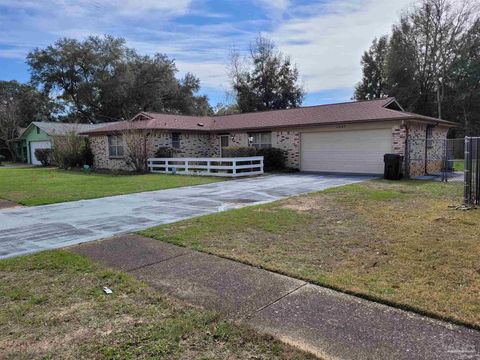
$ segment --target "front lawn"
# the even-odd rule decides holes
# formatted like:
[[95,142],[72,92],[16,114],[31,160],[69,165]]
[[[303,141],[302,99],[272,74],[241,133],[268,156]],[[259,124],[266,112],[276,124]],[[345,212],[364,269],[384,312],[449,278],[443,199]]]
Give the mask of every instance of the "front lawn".
[[156,174],[134,175],[87,174],[76,171],[66,171],[49,168],[0,168],[0,197],[24,205],[39,205],[93,198],[147,191],[157,190],[216,182],[223,179],[199,176],[179,176]]
[[[161,294],[125,273],[98,267],[82,256],[65,251],[49,251],[33,255],[0,261],[0,358],[5,359],[135,359],[139,358],[164,359],[297,359],[313,358],[267,337],[261,336],[252,331],[221,319],[218,315],[190,307],[180,302],[164,298]],[[107,295],[102,291],[103,285],[113,289],[113,294]]]
[[219,213],[147,230],[141,233],[146,236],[230,258],[361,296],[454,321],[480,327],[480,237],[479,232],[480,210],[464,211],[452,209],[448,205],[461,203],[462,184],[412,181],[392,182],[376,180],[289,199],[270,204]]

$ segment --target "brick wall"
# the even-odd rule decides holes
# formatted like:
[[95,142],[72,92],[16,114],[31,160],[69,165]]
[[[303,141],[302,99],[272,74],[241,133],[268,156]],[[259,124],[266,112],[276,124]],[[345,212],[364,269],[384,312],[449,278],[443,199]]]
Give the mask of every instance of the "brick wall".
[[[123,159],[113,158],[109,157],[108,150],[108,137],[105,135],[101,136],[90,136],[91,147],[94,154],[94,166],[99,169],[122,170],[131,170]],[[209,134],[195,133],[181,133],[180,138],[180,150],[178,157],[203,157],[210,156],[210,149]],[[172,147],[172,132],[152,131],[147,138],[146,144],[148,157],[154,157],[156,150],[160,147]]]
[[[180,157],[220,157],[220,134],[196,133],[180,133]],[[411,122],[408,126],[408,142],[417,141],[420,145],[411,147],[408,155],[410,159],[409,169],[412,176],[422,175],[424,171],[425,148],[424,143],[426,131],[426,124]],[[287,151],[287,166],[293,168],[300,168],[300,135],[302,130],[297,129],[291,130],[285,130],[272,131],[272,146]],[[95,167],[116,170],[129,170],[123,159],[113,159],[108,156],[108,147],[107,136],[90,136],[91,144],[95,157]],[[172,132],[151,131],[147,141],[147,153],[149,157],[153,157],[156,150],[160,147],[172,147]],[[407,137],[407,130],[403,125],[395,124],[392,128],[392,148],[395,153],[405,155],[405,144]],[[428,171],[433,172],[439,171],[442,165],[441,161],[433,161],[442,151],[438,147],[441,142],[437,141],[428,151],[429,162]],[[248,132],[230,132],[229,146],[248,146]],[[434,127],[432,134],[434,139],[445,139],[448,128]],[[423,142],[423,146],[419,143]]]
[[286,131],[276,131],[272,132],[272,147],[280,148],[286,151],[287,155],[286,163],[287,167],[298,169],[300,168],[300,132],[294,131],[284,130]]
[[[181,157],[204,157],[209,156],[210,149],[209,134],[199,133],[180,133],[180,146],[178,156]],[[150,139],[147,152],[149,157],[153,157],[157,149],[161,147],[172,147],[172,132],[155,131],[150,134]]]
[[[285,131],[272,131],[272,147],[280,148],[287,152],[287,166],[293,168],[299,168],[300,150],[300,133],[297,131],[283,130]],[[229,137],[229,146],[248,146],[248,132],[232,132],[228,133]],[[217,157],[215,156],[220,156],[220,134],[210,134],[210,156]]]
[[90,144],[92,151],[94,155],[94,167],[99,169],[122,170],[131,170],[127,165],[123,159],[114,159],[109,157],[108,152],[108,141],[107,136],[90,136]]
[[448,128],[444,127],[432,127],[432,140],[425,154],[426,138],[427,124],[421,123],[412,123],[414,122],[408,124],[408,143],[407,166],[410,177],[420,176],[425,174],[425,160],[427,160],[427,164],[426,169],[429,174],[440,172],[443,166],[444,140],[447,136]]
[[407,136],[407,131],[405,127],[405,126],[400,125],[398,126],[394,126],[392,130],[393,142],[393,153],[398,154],[404,156],[405,154],[405,144]]

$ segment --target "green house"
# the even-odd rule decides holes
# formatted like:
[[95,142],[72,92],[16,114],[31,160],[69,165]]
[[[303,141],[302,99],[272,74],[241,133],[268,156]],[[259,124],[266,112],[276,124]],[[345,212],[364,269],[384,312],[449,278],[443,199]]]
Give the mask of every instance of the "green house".
[[40,161],[37,160],[35,156],[35,150],[38,149],[52,148],[53,144],[53,138],[59,136],[64,136],[72,132],[77,133],[94,129],[103,125],[82,124],[50,122],[32,122],[21,134],[18,139],[18,152],[22,160],[27,163],[35,165],[40,165]]

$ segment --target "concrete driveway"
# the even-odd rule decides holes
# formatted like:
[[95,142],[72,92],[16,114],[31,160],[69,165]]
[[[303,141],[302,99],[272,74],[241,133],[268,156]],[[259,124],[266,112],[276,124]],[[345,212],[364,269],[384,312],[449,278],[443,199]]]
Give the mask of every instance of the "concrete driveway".
[[371,178],[363,176],[344,176],[305,174],[282,174],[235,180],[210,184],[124,195],[26,208],[6,209],[0,211],[0,258],[4,258],[72,245],[140,230],[150,227],[244,206],[270,202],[286,197],[364,181]]

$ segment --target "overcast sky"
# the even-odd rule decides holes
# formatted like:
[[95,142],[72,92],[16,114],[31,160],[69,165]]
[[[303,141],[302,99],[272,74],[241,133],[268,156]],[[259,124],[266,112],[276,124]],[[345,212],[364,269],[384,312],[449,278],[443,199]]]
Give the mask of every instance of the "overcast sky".
[[202,93],[208,94],[212,105],[228,100],[225,95],[228,85],[225,67],[232,47],[245,52],[251,41],[259,34],[272,38],[281,50],[290,55],[299,68],[302,80],[308,93],[305,105],[310,105],[346,101],[352,97],[354,84],[361,78],[360,59],[363,52],[370,44],[373,38],[389,32],[392,25],[412,0],[228,0],[221,1],[199,0],[0,0],[0,80],[29,80],[28,67],[24,64],[25,55],[35,47],[45,47],[61,37],[72,37],[81,39],[91,34],[97,35],[108,34],[125,38],[129,47],[135,48],[142,54],[164,53],[175,59],[180,73],[191,72],[201,79]]

